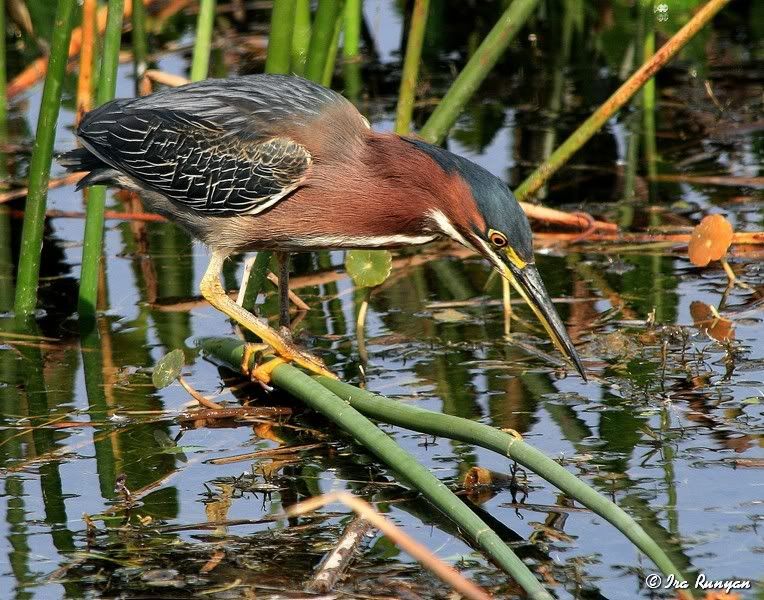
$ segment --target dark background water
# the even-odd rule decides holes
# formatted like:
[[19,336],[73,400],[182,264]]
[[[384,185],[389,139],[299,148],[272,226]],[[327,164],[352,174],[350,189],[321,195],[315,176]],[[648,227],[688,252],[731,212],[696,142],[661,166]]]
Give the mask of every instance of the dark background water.
[[[75,315],[83,220],[58,218],[47,221],[37,337],[20,339],[0,325],[0,587],[3,597],[242,596],[255,586],[260,594],[299,592],[323,553],[335,543],[351,512],[335,506],[318,516],[274,523],[266,519],[304,497],[346,488],[365,497],[430,548],[500,597],[513,596],[514,585],[460,538],[449,523],[400,485],[370,455],[289,398],[244,386],[196,353],[196,340],[207,335],[237,335],[224,316],[194,299],[208,253],[171,224],[106,222],[103,312],[95,341],[79,340]],[[726,297],[721,313],[730,320],[734,338],[719,342],[719,323],[697,324],[703,303],[719,306],[727,281],[718,263],[702,270],[691,266],[681,247],[565,245],[545,239],[539,249],[538,266],[592,374],[589,384],[566,372],[528,309],[517,303],[511,337],[505,337],[499,285],[484,262],[444,244],[395,255],[424,259],[399,266],[371,298],[366,334],[368,388],[407,402],[515,430],[631,513],[683,568],[718,579],[757,579],[762,573],[764,348],[760,296],[764,281],[760,251],[737,248],[731,265],[754,290],[734,289]],[[641,49],[638,8],[619,2],[543,3],[457,123],[446,145],[516,185],[633,71]],[[764,176],[764,57],[762,3],[735,1],[657,78],[657,173],[750,178]],[[761,184],[658,183],[647,179],[641,109],[634,103],[613,120],[552,180],[543,202],[575,210],[585,209],[630,227],[694,225],[706,212],[722,212],[742,231],[763,229]],[[647,597],[639,578],[655,568],[603,520],[575,507],[541,479],[528,472],[526,489],[504,489],[477,500],[485,518],[535,567],[559,597]],[[347,380],[358,381],[360,359],[354,319],[363,295],[341,271],[342,252],[296,259],[295,288],[311,308],[302,322],[312,345]],[[415,120],[419,126],[498,15],[502,2],[433,2]],[[377,129],[392,130],[404,23],[399,2],[366,1],[367,44],[356,103]],[[295,413],[280,426],[189,427],[178,416],[191,399],[178,384],[157,392],[150,383],[150,368],[164,353],[176,347],[186,350],[186,377],[199,391],[223,402],[257,396],[260,404],[292,407]],[[447,589],[383,537],[372,537],[338,590],[346,595],[444,597]],[[225,14],[218,21],[212,72],[218,75],[261,71],[268,11],[258,5],[240,22]],[[470,446],[387,427],[391,435],[445,481],[458,487],[463,474],[474,465],[509,474],[508,461]],[[187,76],[194,15],[182,12],[153,41],[158,69]],[[41,91],[37,86],[11,104],[12,176],[25,177]],[[0,207],[0,310],[10,310],[22,220]],[[660,43],[686,19],[695,2],[668,2],[653,13]],[[289,457],[212,465],[210,459],[292,444],[319,444]],[[57,132],[56,151],[73,148],[73,74]],[[126,511],[113,487],[118,473],[140,497],[129,528],[120,526]],[[67,186],[50,192],[49,208],[80,212],[83,196]],[[37,51],[28,37],[13,37],[7,36],[13,73]],[[132,66],[120,66],[118,96],[133,95]],[[201,524],[224,519],[266,520],[262,523],[209,529]],[[216,569],[200,575],[201,566],[220,548],[226,555]],[[226,272],[226,287],[237,287],[242,265],[234,261]],[[46,36],[44,3],[31,3],[34,19]],[[340,65],[333,86],[343,92],[352,87]],[[88,537],[83,512],[96,518],[97,533]],[[109,208],[126,210],[119,194],[109,193]],[[263,310],[275,315],[275,297],[270,289]]]

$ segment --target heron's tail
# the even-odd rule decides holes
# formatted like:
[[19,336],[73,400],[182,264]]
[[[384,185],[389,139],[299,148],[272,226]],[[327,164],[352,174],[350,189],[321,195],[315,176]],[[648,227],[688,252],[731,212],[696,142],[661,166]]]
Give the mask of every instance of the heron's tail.
[[110,185],[114,184],[118,172],[95,155],[86,148],[79,148],[62,154],[57,157],[57,161],[70,172],[88,171],[88,174],[78,182],[75,189],[80,190],[88,186],[97,184]]

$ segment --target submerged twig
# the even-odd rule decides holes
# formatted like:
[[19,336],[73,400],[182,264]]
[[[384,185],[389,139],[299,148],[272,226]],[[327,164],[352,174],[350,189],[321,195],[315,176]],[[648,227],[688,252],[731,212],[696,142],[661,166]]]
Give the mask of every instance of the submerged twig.
[[362,516],[358,516],[347,525],[335,547],[325,555],[312,578],[306,586],[306,591],[325,593],[333,589],[338,580],[344,575],[372,526],[370,522]]
[[467,579],[452,567],[446,564],[431,552],[428,548],[408,535],[405,531],[382,516],[372,506],[362,499],[347,492],[340,491],[313,498],[292,506],[285,511],[286,517],[293,517],[303,515],[335,502],[339,502],[350,508],[364,520],[370,523],[381,531],[391,540],[455,590],[467,598],[479,600],[490,600],[490,596],[482,589]]

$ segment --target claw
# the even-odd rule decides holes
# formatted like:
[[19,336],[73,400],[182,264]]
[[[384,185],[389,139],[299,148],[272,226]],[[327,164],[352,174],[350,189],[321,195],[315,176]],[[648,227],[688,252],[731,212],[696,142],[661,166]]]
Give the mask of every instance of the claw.
[[[246,343],[243,350],[241,363],[240,367],[242,372],[246,375],[251,376],[252,369],[250,365],[253,355],[265,352],[271,348],[266,344],[256,343]],[[255,364],[259,364],[259,357],[255,360]]]
[[251,378],[257,381],[268,391],[272,391],[273,389],[270,385],[272,371],[279,366],[288,362],[279,356],[263,364],[256,367],[251,373]]

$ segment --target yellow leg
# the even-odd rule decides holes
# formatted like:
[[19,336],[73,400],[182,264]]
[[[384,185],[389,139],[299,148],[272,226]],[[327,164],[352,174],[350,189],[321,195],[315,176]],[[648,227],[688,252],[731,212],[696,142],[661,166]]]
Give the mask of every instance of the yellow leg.
[[205,299],[212,305],[242,326],[258,336],[273,349],[274,353],[288,362],[293,362],[314,373],[334,378],[338,378],[327,369],[320,359],[299,349],[254,315],[231,300],[225,292],[220,282],[220,275],[225,257],[223,254],[213,251],[211,257],[210,262],[200,284],[200,290]]

